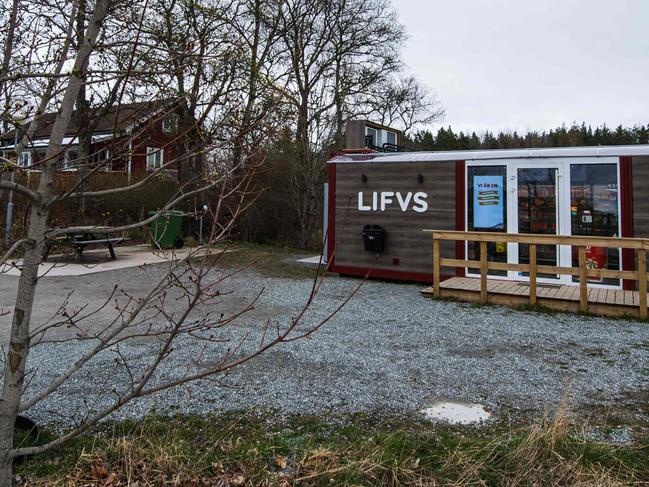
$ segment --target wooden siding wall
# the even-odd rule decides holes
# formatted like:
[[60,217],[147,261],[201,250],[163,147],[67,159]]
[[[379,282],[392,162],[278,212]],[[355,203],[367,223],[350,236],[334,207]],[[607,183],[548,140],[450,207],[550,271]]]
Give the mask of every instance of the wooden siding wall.
[[345,139],[345,149],[362,149],[366,147],[365,142],[365,133],[366,123],[362,120],[351,120],[346,122]]
[[[371,163],[337,164],[336,170],[335,225],[336,249],[335,260],[336,266],[348,266],[400,272],[430,273],[432,280],[432,243],[430,235],[422,232],[424,228],[455,230],[455,162],[402,164],[398,163]],[[372,192],[388,191],[406,193],[424,192],[428,194],[428,210],[422,214],[411,209],[402,213],[395,196],[393,204],[384,211],[358,211],[358,194],[359,190],[365,194],[365,204],[370,201]],[[369,224],[379,225],[387,230],[386,249],[376,261],[375,254],[364,250],[361,232],[364,226]],[[451,242],[446,242],[441,252],[444,257],[455,258],[455,245]],[[421,173],[424,182],[419,183],[416,178]],[[362,175],[367,175],[367,183],[361,182]]]
[[649,156],[643,156],[641,157],[633,157],[632,162],[633,194],[633,202],[634,232],[636,237],[649,238]]

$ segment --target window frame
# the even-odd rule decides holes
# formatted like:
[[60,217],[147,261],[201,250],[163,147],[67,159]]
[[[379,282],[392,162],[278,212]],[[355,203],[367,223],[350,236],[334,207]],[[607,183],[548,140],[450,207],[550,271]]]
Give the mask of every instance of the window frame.
[[[164,163],[164,148],[151,147],[147,146],[146,149],[146,171],[154,171],[160,168]],[[153,161],[151,164],[151,159]]]
[[[67,149],[64,154],[62,162],[62,170],[71,170],[76,169],[77,165],[76,163],[70,163],[78,160],[78,149]],[[75,152],[75,158],[71,160],[70,157],[70,152]]]
[[112,171],[112,162],[108,163],[111,159],[112,155],[111,154],[110,148],[105,146],[98,150],[96,153],[95,163],[98,165],[103,165],[103,171]]
[[[22,167],[29,167],[34,164],[33,163],[33,155],[31,150],[23,150],[20,154],[18,160],[18,165]],[[27,163],[27,164],[22,163],[26,155]]]
[[[372,142],[373,142],[371,146],[373,147],[377,147],[379,142],[378,137],[379,139],[379,129],[378,129],[371,127],[366,126],[365,134],[366,138],[367,136],[371,136],[373,137]],[[371,130],[374,133],[370,133]]]

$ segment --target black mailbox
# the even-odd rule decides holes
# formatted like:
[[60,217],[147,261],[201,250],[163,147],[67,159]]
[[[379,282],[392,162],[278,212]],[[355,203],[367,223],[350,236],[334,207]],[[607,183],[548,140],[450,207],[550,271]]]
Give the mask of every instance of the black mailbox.
[[386,233],[385,229],[378,225],[365,225],[362,231],[362,235],[365,251],[377,252],[381,252],[385,249]]

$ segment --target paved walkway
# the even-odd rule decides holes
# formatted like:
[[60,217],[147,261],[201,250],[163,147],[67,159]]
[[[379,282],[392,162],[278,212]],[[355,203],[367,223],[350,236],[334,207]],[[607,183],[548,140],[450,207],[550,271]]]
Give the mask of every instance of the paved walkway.
[[[73,256],[53,255],[49,257],[47,262],[42,264],[39,269],[39,276],[51,277],[72,276],[78,276],[147,265],[163,263],[171,258],[175,260],[184,258],[191,252],[196,252],[196,248],[187,247],[185,248],[161,251],[152,249],[148,244],[130,246],[114,247],[118,259],[110,260],[108,249],[97,249],[84,252],[84,262],[75,262]],[[20,259],[15,265],[6,265],[0,266],[0,279],[2,274],[10,276],[19,276],[22,262]]]

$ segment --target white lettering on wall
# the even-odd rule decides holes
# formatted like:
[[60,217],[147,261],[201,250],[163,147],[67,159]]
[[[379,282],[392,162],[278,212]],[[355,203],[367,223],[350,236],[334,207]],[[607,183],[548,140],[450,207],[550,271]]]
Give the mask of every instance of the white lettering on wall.
[[[384,211],[395,203],[394,197],[396,197],[396,202],[402,212],[406,212],[410,210],[420,213],[428,211],[427,193],[421,192],[414,193],[410,192],[405,193],[385,191],[386,192],[372,192],[371,198],[372,202],[371,207],[369,204],[365,204],[366,198],[363,192],[358,192],[358,211]],[[369,194],[367,199],[369,203]]]
[[405,199],[402,196],[400,192],[397,192],[397,199],[402,212],[406,212],[412,198],[412,193],[410,192],[407,193]]
[[358,195],[358,210],[361,211],[371,211],[371,206],[365,206],[363,203],[363,192],[359,192]]
[[386,206],[387,204],[391,204],[393,201],[391,197],[394,196],[394,192],[381,192],[381,211],[385,211]]
[[413,199],[416,206],[413,206],[413,210],[420,213],[426,212],[428,208],[428,204],[426,200],[428,194],[421,192],[416,192]]

